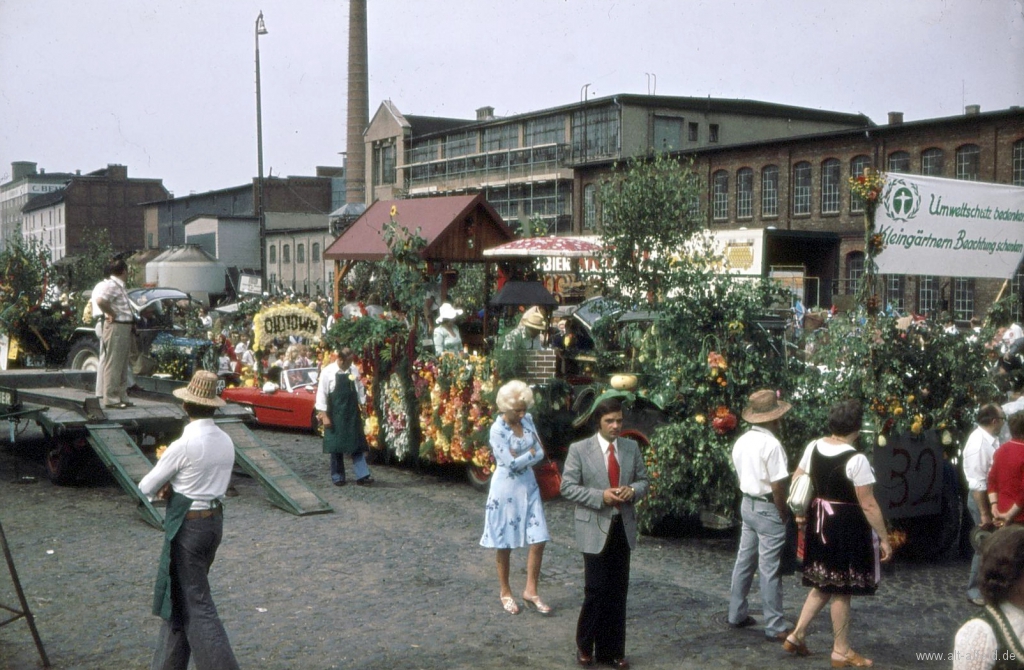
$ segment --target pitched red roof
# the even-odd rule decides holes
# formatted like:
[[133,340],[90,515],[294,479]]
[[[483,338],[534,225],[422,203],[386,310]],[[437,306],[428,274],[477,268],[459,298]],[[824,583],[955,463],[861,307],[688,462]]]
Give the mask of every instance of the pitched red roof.
[[380,233],[385,223],[392,219],[391,210],[395,208],[394,219],[413,232],[419,227],[419,233],[428,243],[423,255],[424,260],[462,262],[483,261],[482,250],[513,239],[513,234],[482,194],[474,195],[376,201],[326,249],[323,255],[328,260],[378,261],[388,256],[388,249]]

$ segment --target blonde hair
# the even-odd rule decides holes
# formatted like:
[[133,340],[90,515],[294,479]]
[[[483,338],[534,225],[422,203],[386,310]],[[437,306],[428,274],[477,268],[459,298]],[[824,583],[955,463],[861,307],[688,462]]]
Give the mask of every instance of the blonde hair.
[[532,390],[525,382],[518,380],[512,380],[499,388],[496,398],[495,403],[499,411],[504,412],[513,409],[513,405],[517,404],[521,402],[525,403],[527,409],[533,408],[534,403],[534,395]]

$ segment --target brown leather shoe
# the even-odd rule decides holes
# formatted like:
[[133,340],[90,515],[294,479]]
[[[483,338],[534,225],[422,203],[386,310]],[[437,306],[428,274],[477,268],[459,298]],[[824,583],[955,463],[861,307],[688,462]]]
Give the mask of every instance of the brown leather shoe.
[[588,654],[581,650],[582,649],[577,648],[576,655],[576,663],[582,667],[589,667],[593,665],[594,661],[592,655]]
[[607,663],[607,665],[618,670],[629,670],[631,664],[624,658],[620,658],[618,659],[614,659]]
[[785,642],[788,637],[793,633],[793,629],[788,629],[772,635],[766,635],[766,641],[771,642]]

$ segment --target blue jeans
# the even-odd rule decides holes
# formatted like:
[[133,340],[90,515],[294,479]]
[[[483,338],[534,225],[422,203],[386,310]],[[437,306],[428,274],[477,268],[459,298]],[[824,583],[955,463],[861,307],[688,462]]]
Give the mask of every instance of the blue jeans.
[[748,615],[748,596],[752,583],[755,569],[760,572],[760,587],[764,618],[764,632],[767,637],[772,637],[793,627],[784,619],[782,610],[783,592],[779,571],[781,554],[786,540],[786,528],[774,504],[744,496],[741,503],[742,528],[739,547],[732,577],[728,621],[733,624],[741,623]]
[[208,518],[185,520],[171,544],[172,617],[170,621],[164,621],[158,639],[157,649],[152,660],[151,670],[187,670],[191,656],[197,670],[237,670],[239,666],[233,654],[227,634],[220,620],[210,592],[208,574],[222,537],[223,515],[219,514]]
[[[333,482],[342,482],[346,480],[346,471],[344,461],[345,454],[337,453],[331,453],[331,476]],[[357,481],[370,475],[369,467],[366,461],[366,452],[357,452],[351,455]]]
[[[981,556],[980,552],[975,552],[971,565],[967,589],[967,597],[970,599],[982,598],[979,586],[979,578]],[[968,491],[967,500],[967,507],[974,522],[975,527],[981,524],[981,520],[980,511],[971,491]]]

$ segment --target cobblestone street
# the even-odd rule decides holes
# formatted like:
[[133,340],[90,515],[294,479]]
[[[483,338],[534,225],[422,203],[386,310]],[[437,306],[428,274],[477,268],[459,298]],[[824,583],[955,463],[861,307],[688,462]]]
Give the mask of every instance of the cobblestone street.
[[[299,518],[275,508],[253,479],[235,476],[239,496],[227,502],[224,539],[211,573],[214,596],[242,667],[272,669],[383,668],[573,668],[574,626],[582,596],[582,559],[572,546],[572,505],[560,500],[546,506],[552,541],[545,552],[541,594],[556,611],[547,619],[529,611],[510,617],[500,609],[493,553],[479,547],[485,497],[455,477],[375,465],[375,487],[332,487],[318,439],[306,434],[258,430],[256,434],[334,506],[334,513]],[[147,668],[159,621],[150,612],[153,576],[163,536],[139,518],[129,497],[103,473],[76,487],[56,488],[46,480],[38,431],[31,427],[16,446],[0,445],[0,517],[52,667],[101,670]],[[735,538],[642,538],[633,557],[627,644],[628,657],[637,669],[827,667],[831,636],[827,612],[819,615],[807,644],[817,654],[805,659],[790,658],[778,644],[765,643],[760,628],[735,631],[724,625]],[[963,594],[967,562],[939,564],[899,563],[874,598],[854,598],[853,644],[880,667],[949,667],[948,661],[915,661],[917,653],[951,652],[954,631],[973,611]],[[24,621],[0,628],[0,668],[36,668],[41,664]],[[795,576],[785,580],[786,614],[794,620],[807,592]],[[521,593],[525,578],[525,551],[513,552],[513,589]],[[0,572],[0,604],[17,605],[6,570]],[[751,611],[760,620],[756,580]]]

